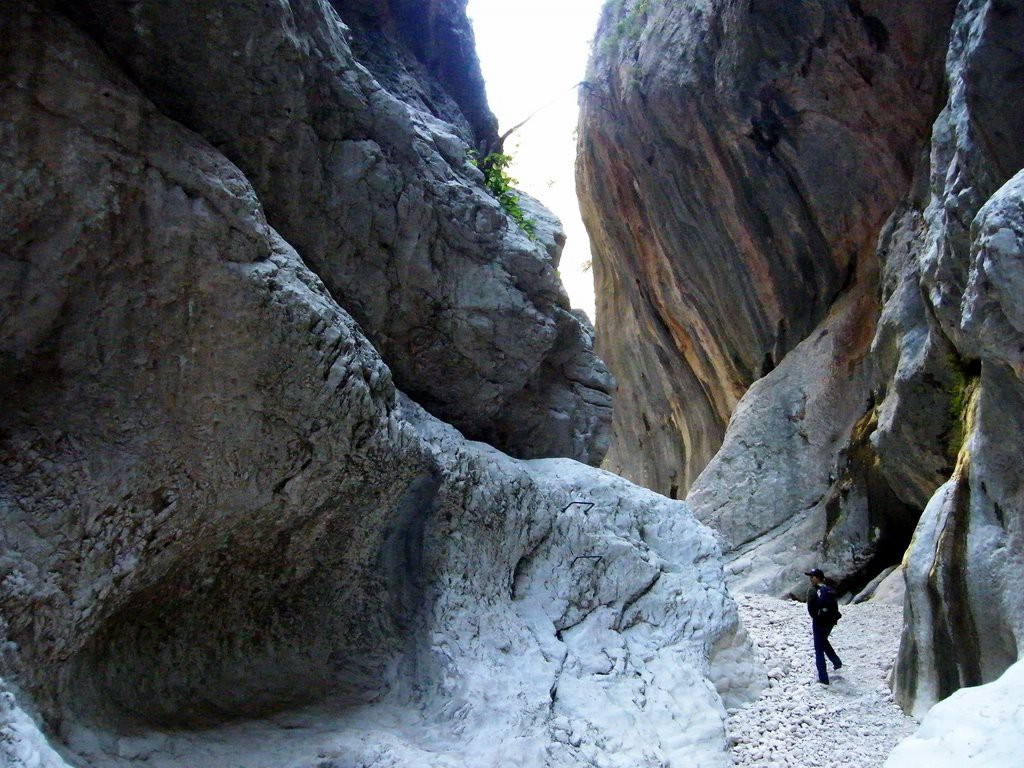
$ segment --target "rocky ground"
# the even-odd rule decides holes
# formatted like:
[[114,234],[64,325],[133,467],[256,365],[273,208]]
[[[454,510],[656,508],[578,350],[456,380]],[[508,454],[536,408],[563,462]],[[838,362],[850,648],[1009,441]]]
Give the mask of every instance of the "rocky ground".
[[842,606],[843,617],[830,638],[844,665],[839,673],[830,672],[831,686],[820,686],[816,677],[809,620],[804,604],[760,595],[737,595],[741,616],[749,634],[762,655],[771,682],[758,699],[745,707],[729,710],[728,729],[734,765],[764,768],[875,768],[882,765],[896,743],[913,732],[918,724],[895,705],[887,681],[898,650],[901,627],[901,605],[865,604]]

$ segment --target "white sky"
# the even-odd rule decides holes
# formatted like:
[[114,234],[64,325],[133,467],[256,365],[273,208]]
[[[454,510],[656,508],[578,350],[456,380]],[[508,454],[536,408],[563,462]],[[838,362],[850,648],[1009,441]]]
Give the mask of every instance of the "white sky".
[[468,14],[471,18],[491,109],[498,119],[500,134],[542,106],[551,103],[508,139],[504,149],[516,158],[508,171],[518,180],[517,186],[541,201],[561,219],[568,240],[560,263],[560,272],[573,306],[583,309],[594,319],[593,273],[582,271],[582,264],[590,258],[589,242],[579,214],[574,180],[575,134],[578,112],[575,84],[582,80],[602,0],[468,0]]

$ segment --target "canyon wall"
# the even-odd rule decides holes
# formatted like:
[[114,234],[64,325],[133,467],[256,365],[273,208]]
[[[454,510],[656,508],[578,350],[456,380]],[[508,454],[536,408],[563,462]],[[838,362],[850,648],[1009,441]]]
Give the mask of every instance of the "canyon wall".
[[[486,109],[468,23],[460,3],[243,3],[239,4],[142,2],[130,5],[102,0],[69,3],[71,13],[163,113],[201,135],[243,171],[259,195],[269,220],[360,324],[403,388],[438,417],[519,457],[568,456],[596,464],[606,452],[612,381],[593,351],[591,332],[572,312],[546,250],[511,223],[481,187],[469,152],[496,143],[494,120]],[[352,29],[345,28],[335,9],[355,19]],[[357,57],[358,50],[372,50],[365,68]],[[409,47],[410,25],[421,45]]]
[[[926,379],[932,365],[921,349],[954,349],[945,359],[955,381],[957,430],[945,438],[957,452],[956,468],[927,503],[905,561],[908,588],[907,617],[896,676],[896,692],[906,707],[921,710],[961,687],[991,682],[1018,659],[1024,643],[1024,604],[1019,585],[1024,572],[1024,496],[1018,472],[1024,452],[1024,316],[1022,312],[1024,267],[1024,115],[1019,107],[1024,103],[1024,2],[961,2],[947,56],[948,99],[933,126],[928,197],[917,211],[901,212],[896,229],[907,230],[920,292],[928,316],[907,334],[915,341],[901,344],[899,371],[908,379]],[[900,423],[902,413],[915,406],[906,392],[894,393],[886,422]],[[891,448],[905,456],[906,448],[898,443]]]
[[620,380],[609,467],[662,492],[684,493],[719,448],[730,415],[751,383],[769,372],[824,319],[838,296],[858,280],[858,265],[874,251],[878,230],[905,193],[936,110],[942,85],[941,64],[954,1],[858,4],[857,2],[611,2],[604,11],[582,97],[578,176],[583,214],[593,243],[598,325],[607,318],[597,344]]
[[820,564],[844,590],[857,590],[887,565],[904,561],[908,610],[896,686],[904,707],[920,710],[959,687],[992,680],[1018,656],[1024,610],[1013,584],[1023,576],[1020,539],[1024,508],[1013,467],[1024,455],[1016,429],[1021,404],[1020,223],[1021,114],[1024,6],[1019,2],[655,2],[611,2],[604,13],[583,95],[578,180],[592,242],[598,290],[598,350],[619,378],[621,391],[607,466],[664,493],[680,494],[721,537],[733,586],[782,595],[803,593],[806,567]]
[[758,671],[725,584],[717,542],[685,507],[572,458],[596,462],[604,452],[612,381],[593,351],[590,327],[571,312],[554,272],[558,235],[536,243],[519,230],[487,192],[467,150],[490,142],[494,124],[479,91],[461,3],[329,3],[318,0],[219,3],[107,2],[6,3],[0,11],[0,402],[0,762],[13,766],[223,766],[230,762],[305,767],[499,764],[565,766],[727,765],[723,708],[755,690]]

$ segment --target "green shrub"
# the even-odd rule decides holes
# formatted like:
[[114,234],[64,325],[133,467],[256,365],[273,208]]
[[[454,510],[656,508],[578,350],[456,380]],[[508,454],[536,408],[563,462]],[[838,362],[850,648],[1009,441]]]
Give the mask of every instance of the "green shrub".
[[530,239],[537,240],[535,221],[527,216],[520,205],[519,196],[513,187],[518,181],[508,174],[507,168],[513,159],[511,155],[499,152],[494,152],[481,159],[475,151],[470,151],[470,161],[483,172],[487,188],[497,200],[508,216],[514,220]]

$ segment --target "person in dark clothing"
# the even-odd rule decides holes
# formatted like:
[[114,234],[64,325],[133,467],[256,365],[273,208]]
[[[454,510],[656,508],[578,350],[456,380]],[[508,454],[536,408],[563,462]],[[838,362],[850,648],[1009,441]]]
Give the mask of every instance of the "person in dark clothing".
[[826,655],[837,671],[842,667],[842,662],[830,644],[828,637],[841,615],[838,608],[836,591],[826,584],[824,574],[820,569],[815,568],[805,573],[810,578],[811,586],[808,594],[807,608],[812,620],[812,628],[816,666],[819,683],[829,686],[829,679],[825,661]]

